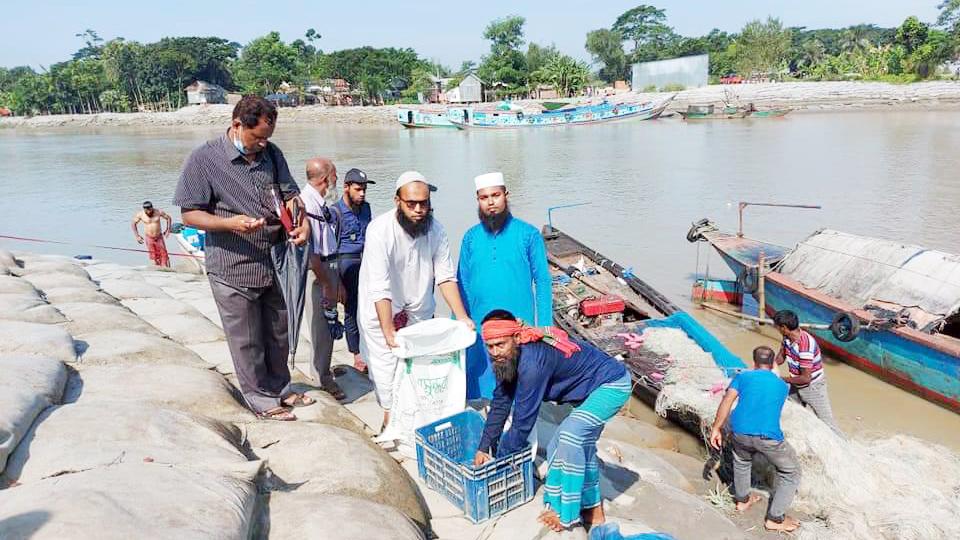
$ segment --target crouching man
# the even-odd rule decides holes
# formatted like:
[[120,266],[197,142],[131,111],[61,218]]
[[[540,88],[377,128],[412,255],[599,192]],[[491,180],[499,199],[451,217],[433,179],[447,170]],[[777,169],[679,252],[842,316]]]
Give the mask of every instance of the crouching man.
[[[586,526],[604,523],[599,486],[599,467],[596,443],[607,421],[617,414],[631,395],[631,378],[625,366],[605,353],[585,342],[569,338],[563,331],[552,327],[536,328],[526,326],[509,312],[496,308],[484,318],[481,333],[487,348],[497,382],[491,406],[474,464],[479,466],[496,456],[503,457],[524,449],[543,401],[579,404],[561,424],[547,448],[548,471],[544,484],[545,509],[538,520],[558,532],[582,521]],[[503,428],[512,407],[513,412],[511,429],[503,435]]]

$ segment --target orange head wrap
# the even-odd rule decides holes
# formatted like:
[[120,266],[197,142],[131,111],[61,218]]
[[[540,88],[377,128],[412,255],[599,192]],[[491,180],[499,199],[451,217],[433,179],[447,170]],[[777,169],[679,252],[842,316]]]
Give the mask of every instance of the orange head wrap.
[[542,340],[559,350],[567,358],[571,357],[573,353],[581,351],[580,347],[574,342],[569,337],[564,331],[554,327],[544,327],[540,328],[527,326],[521,320],[505,320],[491,319],[482,324],[482,338],[486,340],[512,336],[517,336],[520,344],[524,344]]

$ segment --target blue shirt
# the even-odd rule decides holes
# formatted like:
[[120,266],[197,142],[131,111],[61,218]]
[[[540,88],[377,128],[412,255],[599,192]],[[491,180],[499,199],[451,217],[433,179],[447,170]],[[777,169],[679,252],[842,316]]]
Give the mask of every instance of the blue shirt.
[[789,392],[789,386],[772,371],[763,369],[756,369],[739,373],[731,382],[729,388],[737,391],[739,399],[730,419],[731,430],[736,434],[758,436],[780,441],[784,439],[780,424],[781,413]]
[[[479,329],[482,319],[493,309],[505,309],[531,326],[547,326],[552,324],[552,283],[543,238],[535,227],[510,215],[500,232],[492,233],[479,223],[466,232],[462,240],[458,269],[458,282],[462,298],[468,313]],[[481,338],[467,352],[467,399],[491,398],[496,382]]]
[[340,222],[338,236],[340,254],[362,254],[364,246],[366,229],[372,219],[372,213],[370,205],[364,201],[357,214],[341,198],[335,206],[335,211],[340,215]]
[[501,436],[504,424],[513,407],[512,426],[500,441],[496,457],[502,457],[521,450],[527,446],[527,439],[535,424],[541,403],[547,401],[561,403],[582,402],[599,386],[624,378],[627,372],[624,365],[604,352],[581,340],[573,339],[582,349],[566,359],[559,350],[541,341],[521,345],[517,375],[513,383],[498,382],[479,447],[485,451]]

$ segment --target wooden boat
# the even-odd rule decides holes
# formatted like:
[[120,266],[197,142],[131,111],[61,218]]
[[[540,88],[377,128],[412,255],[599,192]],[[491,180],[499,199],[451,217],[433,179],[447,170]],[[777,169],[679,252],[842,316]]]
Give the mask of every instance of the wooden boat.
[[201,271],[205,272],[205,254],[204,250],[205,234],[204,232],[194,228],[186,226],[180,223],[174,223],[172,230],[174,238],[181,249],[198,268]]
[[451,118],[458,118],[462,120],[466,114],[467,108],[450,108],[444,111],[423,111],[415,109],[397,109],[397,120],[404,128],[449,128],[454,129],[458,127],[451,122]]
[[658,118],[673,99],[673,96],[661,102],[629,103],[616,104],[605,102],[599,104],[565,108],[530,114],[515,110],[503,111],[472,111],[463,119],[450,118],[450,122],[462,129],[506,129],[540,127],[552,127],[572,125],[586,125],[628,119],[648,120]]
[[[545,241],[551,273],[553,277],[554,323],[571,335],[584,339],[613,356],[622,359],[631,371],[634,381],[634,395],[652,405],[662,386],[663,374],[673,360],[642,347],[632,349],[626,345],[623,334],[641,333],[644,328],[664,327],[679,328],[701,347],[712,355],[717,366],[729,373],[743,368],[744,364],[694,319],[679,308],[666,297],[627,269],[561,231],[548,225],[541,231]],[[583,302],[591,300],[615,304],[622,299],[622,309],[593,317]],[[680,422],[700,436],[700,419],[680,418]]]
[[687,111],[676,111],[685,120],[726,120],[752,118],[777,118],[782,117],[789,113],[791,109],[756,110],[751,108],[731,107],[724,107],[720,112],[715,112],[714,107],[711,105],[707,106],[689,106]]
[[817,231],[792,249],[720,231],[707,219],[695,224],[688,234],[688,240],[710,242],[737,276],[742,292],[757,296],[759,258],[762,253],[770,270],[764,272],[765,312],[770,315],[781,309],[794,310],[802,322],[829,325],[828,329],[812,330],[824,351],[860,369],[960,414],[960,256],[891,241],[827,230]]

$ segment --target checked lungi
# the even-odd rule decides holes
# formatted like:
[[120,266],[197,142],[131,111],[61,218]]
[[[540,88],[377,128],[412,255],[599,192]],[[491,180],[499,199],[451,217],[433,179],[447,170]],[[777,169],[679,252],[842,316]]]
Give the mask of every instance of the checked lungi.
[[544,503],[558,514],[561,524],[568,527],[580,521],[581,510],[597,507],[601,502],[599,483],[600,474],[596,443],[606,423],[617,414],[630,397],[632,385],[631,377],[628,372],[620,379],[600,386],[560,424],[547,449],[548,469],[544,487]]

